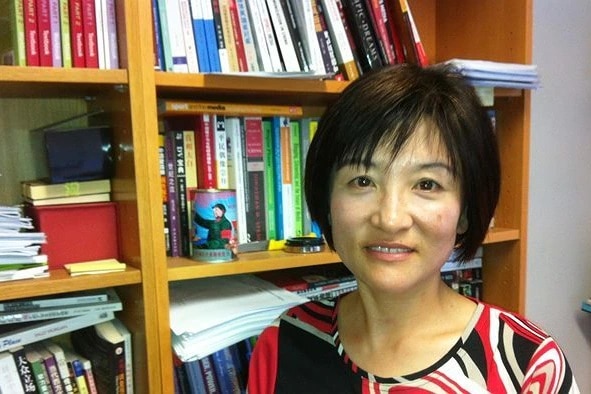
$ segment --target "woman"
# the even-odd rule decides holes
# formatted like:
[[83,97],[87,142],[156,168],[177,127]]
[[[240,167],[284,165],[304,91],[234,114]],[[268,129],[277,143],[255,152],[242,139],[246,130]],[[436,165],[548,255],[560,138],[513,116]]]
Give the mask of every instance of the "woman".
[[365,75],[351,84],[322,117],[306,158],[305,193],[311,216],[320,226],[329,246],[335,250],[358,281],[358,290],[334,300],[308,303],[287,311],[277,322],[262,333],[252,356],[249,378],[249,393],[345,393],[412,392],[436,393],[579,392],[569,365],[555,341],[535,325],[519,316],[463,296],[450,289],[441,279],[440,269],[455,247],[461,260],[470,260],[484,239],[497,204],[500,186],[500,165],[495,136],[489,119],[473,89],[453,70],[438,65],[423,69],[411,64],[385,68]]

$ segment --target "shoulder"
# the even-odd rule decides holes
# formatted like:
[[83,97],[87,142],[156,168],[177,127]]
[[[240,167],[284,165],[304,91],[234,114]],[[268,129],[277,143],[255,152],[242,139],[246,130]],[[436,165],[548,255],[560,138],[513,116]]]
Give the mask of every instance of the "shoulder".
[[336,316],[337,299],[328,299],[330,300],[314,301],[310,301],[291,308],[281,315],[281,322],[288,322],[303,327],[312,328],[326,334],[332,333]]

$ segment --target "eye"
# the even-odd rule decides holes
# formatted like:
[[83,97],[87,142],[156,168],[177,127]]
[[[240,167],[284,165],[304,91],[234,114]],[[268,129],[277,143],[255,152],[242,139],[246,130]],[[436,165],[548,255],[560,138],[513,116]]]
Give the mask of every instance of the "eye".
[[365,176],[361,176],[354,178],[350,183],[351,185],[356,187],[359,188],[365,188],[370,187],[373,183],[371,179],[369,177]]
[[441,189],[441,186],[435,181],[431,179],[426,179],[418,182],[416,188],[421,191],[435,191]]

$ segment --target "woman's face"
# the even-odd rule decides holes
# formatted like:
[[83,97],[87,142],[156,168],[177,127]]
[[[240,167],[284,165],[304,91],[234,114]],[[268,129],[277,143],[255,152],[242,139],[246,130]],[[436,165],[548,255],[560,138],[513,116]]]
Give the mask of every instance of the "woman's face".
[[338,170],[334,175],[330,202],[331,222],[335,248],[346,265],[357,277],[360,287],[366,286],[375,290],[396,293],[422,290],[424,284],[440,282],[440,267],[447,259],[454,245],[457,233],[465,231],[467,226],[464,220],[460,220],[462,210],[461,195],[461,185],[453,175],[446,152],[437,139],[427,138],[425,127],[421,125],[415,134],[391,165],[391,154],[384,148],[377,148],[369,168],[346,166]]

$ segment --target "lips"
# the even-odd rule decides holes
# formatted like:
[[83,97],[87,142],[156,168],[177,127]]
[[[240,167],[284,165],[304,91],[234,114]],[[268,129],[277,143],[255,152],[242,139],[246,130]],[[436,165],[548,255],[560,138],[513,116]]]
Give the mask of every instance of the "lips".
[[401,247],[397,247],[375,246],[371,246],[367,248],[367,249],[374,252],[383,253],[396,254],[407,253],[411,253],[412,249],[411,248]]

